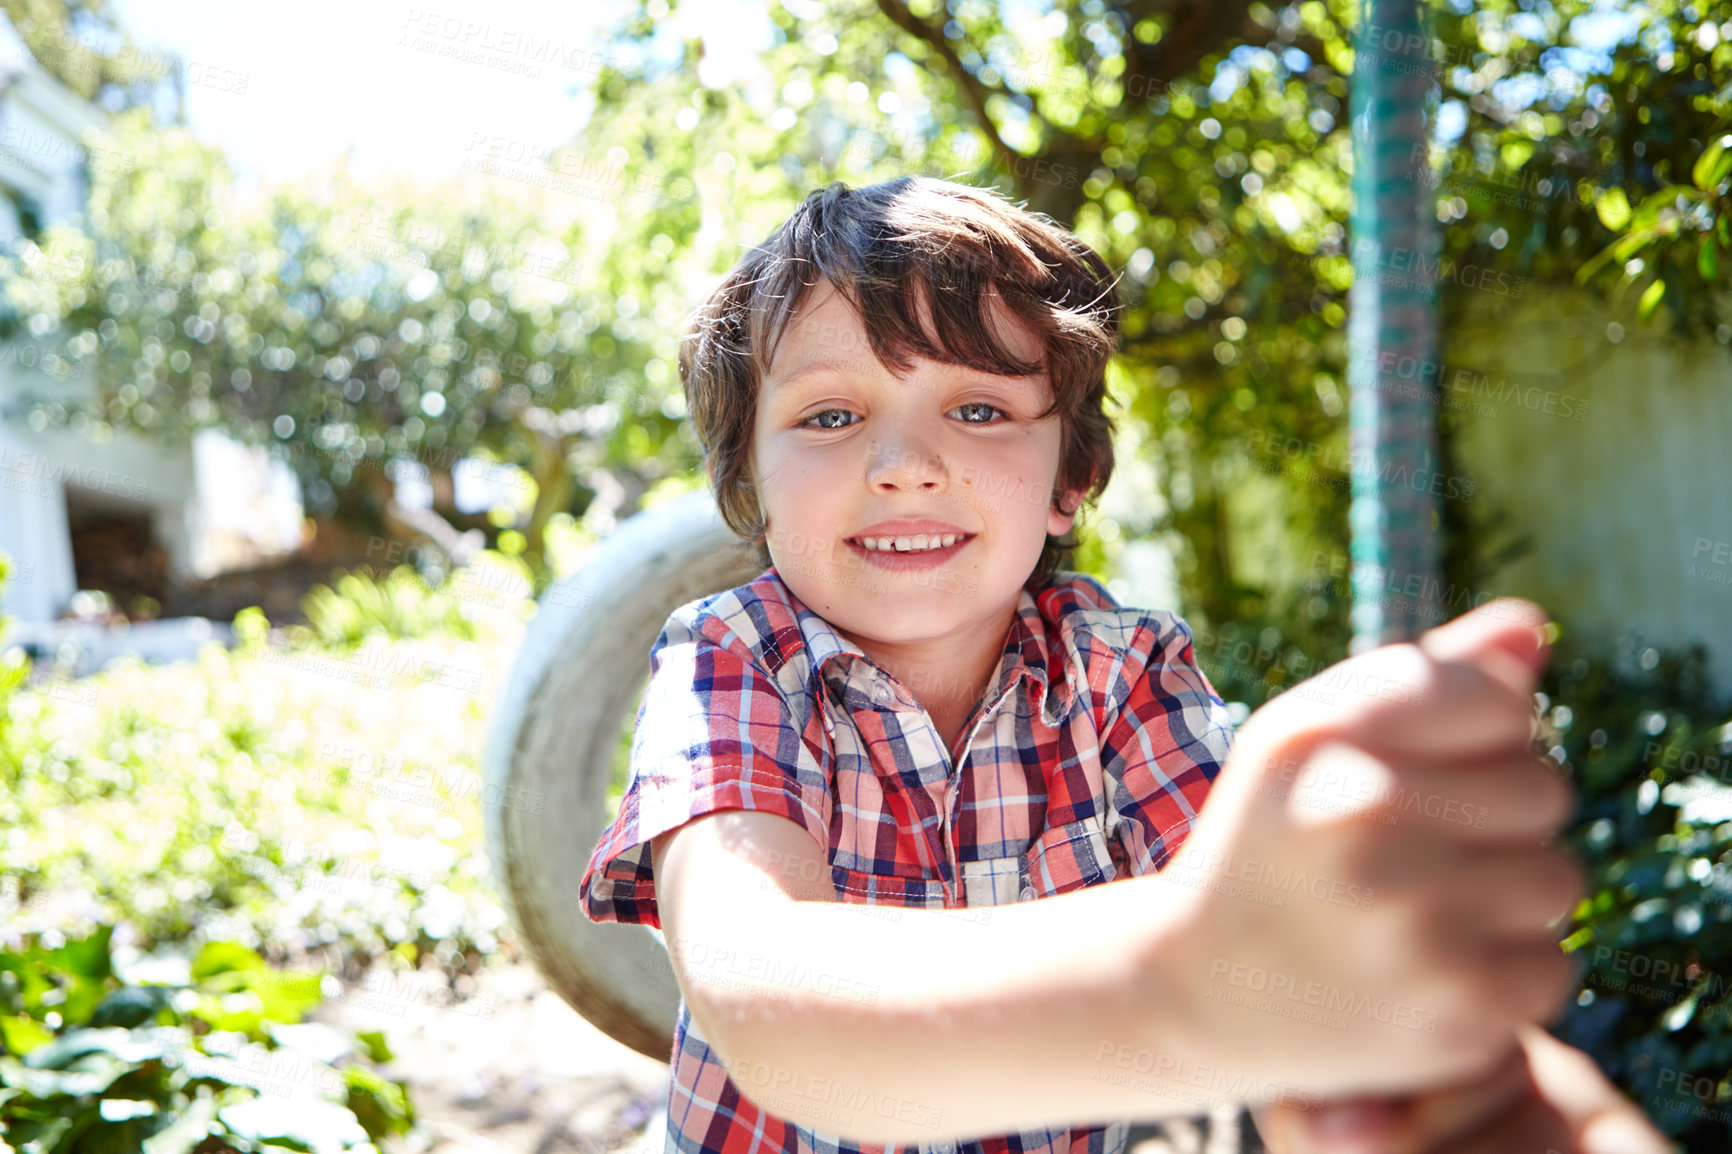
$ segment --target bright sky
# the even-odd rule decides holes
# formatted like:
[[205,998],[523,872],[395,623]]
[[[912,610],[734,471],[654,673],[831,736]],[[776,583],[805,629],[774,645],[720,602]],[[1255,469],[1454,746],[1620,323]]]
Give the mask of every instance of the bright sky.
[[[482,141],[499,137],[552,147],[572,139],[588,116],[587,90],[600,64],[596,29],[617,0],[443,0],[434,4],[371,3],[366,0],[309,0],[277,10],[214,0],[112,0],[115,17],[147,51],[176,50],[187,63],[187,117],[196,134],[225,148],[242,183],[300,176],[350,149],[357,174],[394,170],[428,178],[456,171]],[[738,59],[741,31],[763,27],[762,15],[743,13],[750,0],[699,3],[704,36],[724,39],[722,56]]]

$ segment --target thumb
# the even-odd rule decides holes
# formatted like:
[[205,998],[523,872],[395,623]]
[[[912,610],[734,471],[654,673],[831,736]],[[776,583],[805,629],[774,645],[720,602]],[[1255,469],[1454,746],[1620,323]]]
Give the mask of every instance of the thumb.
[[1305,1109],[1279,1106],[1258,1119],[1260,1130],[1270,1149],[1277,1154],[1387,1154],[1398,1147],[1403,1136],[1401,1124],[1402,1111],[1399,1101],[1374,1098],[1316,1103]]
[[1498,598],[1426,632],[1417,640],[1421,649],[1434,660],[1476,664],[1523,695],[1533,692],[1549,658],[1551,646],[1548,634],[1552,628],[1544,611],[1533,602],[1517,598]]

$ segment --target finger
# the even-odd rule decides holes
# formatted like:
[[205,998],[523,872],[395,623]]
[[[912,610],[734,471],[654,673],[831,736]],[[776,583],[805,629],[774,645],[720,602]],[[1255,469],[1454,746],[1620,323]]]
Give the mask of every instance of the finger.
[[[1470,661],[1495,655],[1513,662],[1517,690],[1525,694],[1531,692],[1549,657],[1546,614],[1537,605],[1522,599],[1500,598],[1423,633],[1417,644],[1437,661]],[[1507,667],[1507,663],[1494,658],[1494,664]]]
[[[1470,1005],[1448,1000],[1449,1012],[1438,1016],[1437,1034],[1470,1041],[1481,1038],[1490,1023],[1548,1021],[1555,1017],[1577,987],[1576,958],[1564,953],[1555,940],[1530,943],[1496,943],[1476,951],[1477,984]],[[1440,952],[1450,949],[1447,944],[1439,943]],[[1422,1010],[1431,1008],[1424,1002],[1418,1003]]]
[[1430,1151],[1459,1151],[1458,1140],[1510,1111],[1534,1090],[1527,1074],[1527,1057],[1519,1045],[1512,1044],[1503,1058],[1481,1077],[1399,1097],[1371,1097],[1326,1101],[1309,1110],[1289,1109],[1287,1118],[1271,1119],[1270,1129],[1280,1134],[1281,1144],[1270,1143],[1273,1154],[1423,1154]]
[[1410,1154],[1401,1146],[1404,1099],[1367,1097],[1329,1101],[1303,1108],[1287,1105],[1272,1106],[1256,1116],[1259,1131],[1270,1154]]
[[1555,766],[1525,751],[1468,761],[1403,760],[1398,767],[1370,752],[1332,743],[1315,747],[1302,764],[1287,760],[1266,776],[1265,790],[1289,797],[1295,817],[1305,810],[1321,815],[1352,814],[1378,824],[1406,829],[1425,827],[1450,836],[1479,840],[1540,839],[1553,835],[1574,810],[1575,794]]
[[1483,1130],[1497,1119],[1507,1116],[1534,1092],[1527,1070],[1527,1058],[1521,1047],[1512,1043],[1504,1058],[1482,1077],[1426,1091],[1406,1099],[1396,1134],[1388,1147],[1389,1154],[1418,1154],[1422,1152],[1471,1149],[1460,1144],[1463,1136]]
[[1576,1147],[1558,1146],[1575,1154],[1670,1154],[1671,1147],[1640,1110],[1616,1089],[1587,1055],[1558,1041],[1539,1026],[1526,1025],[1518,1029],[1518,1038],[1528,1056],[1531,1075],[1538,1093],[1578,1137]]
[[1334,665],[1271,700],[1246,723],[1239,740],[1256,742],[1264,731],[1275,736],[1269,744],[1278,758],[1303,759],[1311,746],[1330,740],[1342,740],[1393,755],[1415,754],[1441,760],[1463,757],[1485,757],[1528,750],[1536,724],[1531,691],[1510,684],[1519,675],[1505,668],[1502,675],[1483,666],[1514,662],[1508,655],[1491,650],[1471,660],[1437,661],[1413,643],[1386,646]]
[[1650,1121],[1638,1111],[1632,1109],[1614,1110],[1594,1116],[1582,1130],[1579,1142],[1581,1154],[1671,1154],[1672,1148]]
[[1478,943],[1556,943],[1561,936],[1560,921],[1578,906],[1586,892],[1583,870],[1562,850],[1541,845],[1474,846],[1471,858],[1458,859],[1457,868],[1439,876],[1437,898],[1441,916],[1461,939]]
[[1533,1092],[1508,1113],[1455,1140],[1451,1145],[1431,1147],[1426,1154],[1653,1154],[1670,1154],[1672,1148],[1633,1106],[1592,1115],[1585,1124]]
[[1574,813],[1576,793],[1554,763],[1527,751],[1468,761],[1441,762],[1415,761],[1402,764],[1399,792],[1390,799],[1405,824],[1409,818],[1423,817],[1449,833],[1478,840],[1538,840],[1553,836]]
[[1557,1110],[1536,1096],[1529,1094],[1507,1113],[1456,1139],[1452,1145],[1434,1147],[1426,1154],[1579,1154],[1573,1127]]

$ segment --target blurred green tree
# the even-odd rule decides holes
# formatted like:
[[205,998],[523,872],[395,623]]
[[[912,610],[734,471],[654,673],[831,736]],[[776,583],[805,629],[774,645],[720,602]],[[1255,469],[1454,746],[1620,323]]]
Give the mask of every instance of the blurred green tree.
[[[1345,652],[1341,583],[1304,572],[1303,557],[1340,552],[1346,533],[1345,356],[1352,0],[1285,4],[1082,0],[1024,12],[969,0],[787,0],[768,9],[768,48],[741,70],[709,48],[698,7],[649,0],[618,24],[594,81],[595,113],[569,146],[537,166],[512,162],[512,141],[475,166],[491,177],[427,189],[360,189],[342,171],[225,216],[211,209],[229,181],[218,154],[132,113],[116,123],[126,163],[96,175],[86,230],[50,238],[8,277],[7,298],[34,330],[67,332],[73,358],[101,357],[103,398],[89,423],[123,422],[168,436],[210,423],[291,447],[313,504],[381,532],[391,508],[382,462],[401,455],[445,469],[465,455],[522,466],[536,482],[521,511],[464,519],[435,480],[444,519],[524,556],[543,577],[544,530],[557,516],[580,516],[600,493],[623,516],[650,483],[688,474],[697,461],[671,364],[682,311],[802,194],[835,178],[859,184],[914,170],[994,185],[1076,229],[1126,275],[1125,353],[1118,378],[1140,444],[1158,445],[1161,505],[1123,536],[1165,538],[1179,555],[1185,612],[1203,625],[1260,621],[1325,658]],[[1679,321],[1718,327],[1718,253],[1725,236],[1727,39],[1710,11],[1672,3],[1610,14],[1580,0],[1546,5],[1450,2],[1437,12],[1433,50],[1443,91],[1433,140],[1415,154],[1415,178],[1437,183],[1449,265],[1569,282],[1613,246],[1648,315],[1664,302]],[[1451,583],[1470,586],[1484,561],[1462,542],[1488,539],[1462,501],[1446,505]],[[1281,550],[1245,545],[1272,492],[1280,494]],[[1279,670],[1235,690],[1252,702],[1280,685]],[[46,397],[39,421],[72,421],[73,404]],[[1470,286],[1446,279],[1441,303],[1447,318]],[[1273,473],[1266,487],[1245,484],[1245,464]]]
[[[113,111],[153,102],[166,83],[172,88],[175,62],[168,53],[144,51],[119,23],[108,0],[0,0],[0,7],[38,64],[74,93]],[[177,98],[175,105],[177,118],[182,104]]]

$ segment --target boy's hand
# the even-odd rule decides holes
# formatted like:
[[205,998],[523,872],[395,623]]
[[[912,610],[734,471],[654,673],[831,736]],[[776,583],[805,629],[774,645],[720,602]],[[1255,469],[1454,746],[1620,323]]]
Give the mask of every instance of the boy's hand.
[[1223,1071],[1305,1094],[1338,1097],[1406,1091],[1481,1076],[1509,1052],[1518,1024],[1552,1017],[1572,986],[1572,966],[1549,926],[1581,899],[1581,871],[1560,851],[1542,844],[1570,813],[1573,795],[1554,767],[1533,750],[1533,690],[1547,654],[1543,612],[1526,601],[1499,600],[1425,633],[1417,644],[1390,645],[1343,662],[1273,700],[1245,723],[1188,841],[1156,878],[1198,890],[1174,958],[1193,1016],[1182,1044],[1213,1059]]
[[1412,1097],[1330,1103],[1310,1111],[1281,1105],[1255,1110],[1258,1129],[1270,1154],[1523,1154],[1547,1150],[1565,1154],[1669,1154],[1671,1147],[1661,1133],[1604,1077],[1588,1056],[1556,1040],[1542,1029],[1529,1025],[1519,1031],[1520,1045],[1500,1067],[1470,1084],[1444,1087]]

